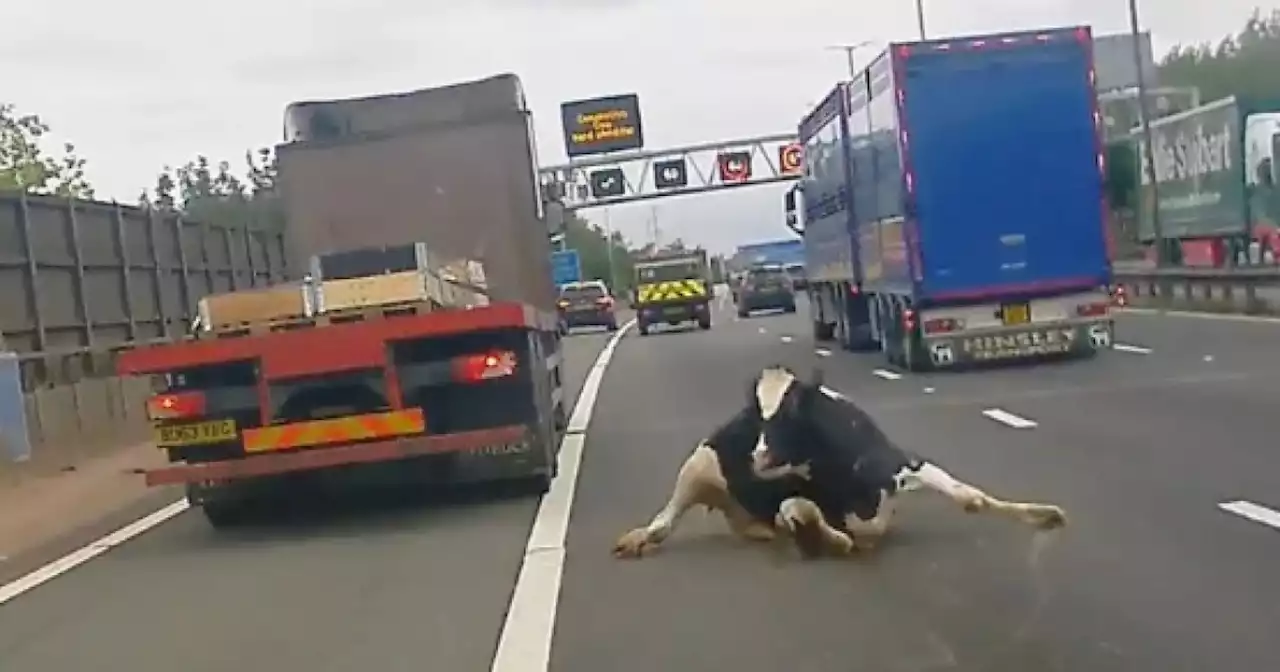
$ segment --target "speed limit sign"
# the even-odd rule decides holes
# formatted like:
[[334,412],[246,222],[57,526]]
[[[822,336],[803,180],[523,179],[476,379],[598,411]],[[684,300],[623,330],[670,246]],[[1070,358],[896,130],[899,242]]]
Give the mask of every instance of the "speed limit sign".
[[802,146],[798,143],[793,143],[779,147],[779,162],[780,170],[783,175],[792,175],[801,172],[803,159],[802,154]]

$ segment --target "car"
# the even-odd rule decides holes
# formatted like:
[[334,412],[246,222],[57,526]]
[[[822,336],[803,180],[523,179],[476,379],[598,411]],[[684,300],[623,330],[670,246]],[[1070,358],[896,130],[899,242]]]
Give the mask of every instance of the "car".
[[747,271],[738,290],[737,313],[740,318],[746,318],[751,312],[759,310],[780,309],[788,313],[796,313],[796,291],[793,283],[784,269],[779,265],[758,266]]
[[604,327],[610,331],[615,331],[619,328],[615,308],[615,301],[604,281],[594,280],[564,284],[561,288],[557,306],[562,332],[579,327]]
[[807,275],[805,266],[801,263],[793,263],[788,265],[784,268],[791,279],[796,290],[803,291],[807,288]]

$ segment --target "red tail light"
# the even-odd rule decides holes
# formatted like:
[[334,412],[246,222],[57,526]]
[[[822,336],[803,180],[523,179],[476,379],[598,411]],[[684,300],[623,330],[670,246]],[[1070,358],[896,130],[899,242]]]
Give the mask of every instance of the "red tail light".
[[1127,304],[1127,293],[1124,286],[1117,286],[1112,293],[1112,304],[1119,307],[1125,307]]
[[146,406],[148,417],[152,420],[165,420],[191,418],[204,416],[206,409],[206,401],[203,392],[161,393],[148,399]]
[[614,302],[612,298],[608,297],[602,297],[597,299],[596,303],[600,306],[607,307],[612,307]]
[[1109,310],[1109,303],[1105,302],[1098,302],[1088,304],[1078,305],[1076,309],[1077,314],[1082,317],[1092,317],[1105,316]]
[[939,318],[925,321],[923,324],[923,329],[926,334],[947,333],[959,330],[963,328],[963,322],[957,319],[949,318]]
[[508,351],[494,351],[488,353],[469,355],[457,358],[453,361],[454,379],[464,383],[475,383],[513,375],[517,366],[517,358],[514,352]]
[[915,330],[917,323],[915,310],[907,309],[902,312],[902,325],[907,332],[912,332]]

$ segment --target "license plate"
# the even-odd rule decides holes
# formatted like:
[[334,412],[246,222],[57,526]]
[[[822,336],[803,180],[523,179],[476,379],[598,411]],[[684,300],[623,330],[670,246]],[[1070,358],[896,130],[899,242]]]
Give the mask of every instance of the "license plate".
[[684,314],[686,311],[682,308],[666,308],[663,312],[668,315],[677,315]]
[[177,446],[211,444],[232,441],[237,438],[237,428],[235,420],[222,420],[181,425],[164,426],[156,428],[156,444],[164,446]]
[[1008,304],[1001,307],[1001,314],[1003,322],[1006,326],[1024,325],[1030,323],[1030,309],[1029,304],[1023,303],[1019,304]]

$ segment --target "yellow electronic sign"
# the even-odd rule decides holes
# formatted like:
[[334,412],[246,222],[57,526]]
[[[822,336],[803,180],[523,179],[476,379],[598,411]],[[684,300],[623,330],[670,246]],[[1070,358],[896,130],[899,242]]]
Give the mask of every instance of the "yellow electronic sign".
[[573,157],[639,149],[643,147],[643,131],[637,94],[624,95],[562,103],[561,108],[566,150],[569,157]]

